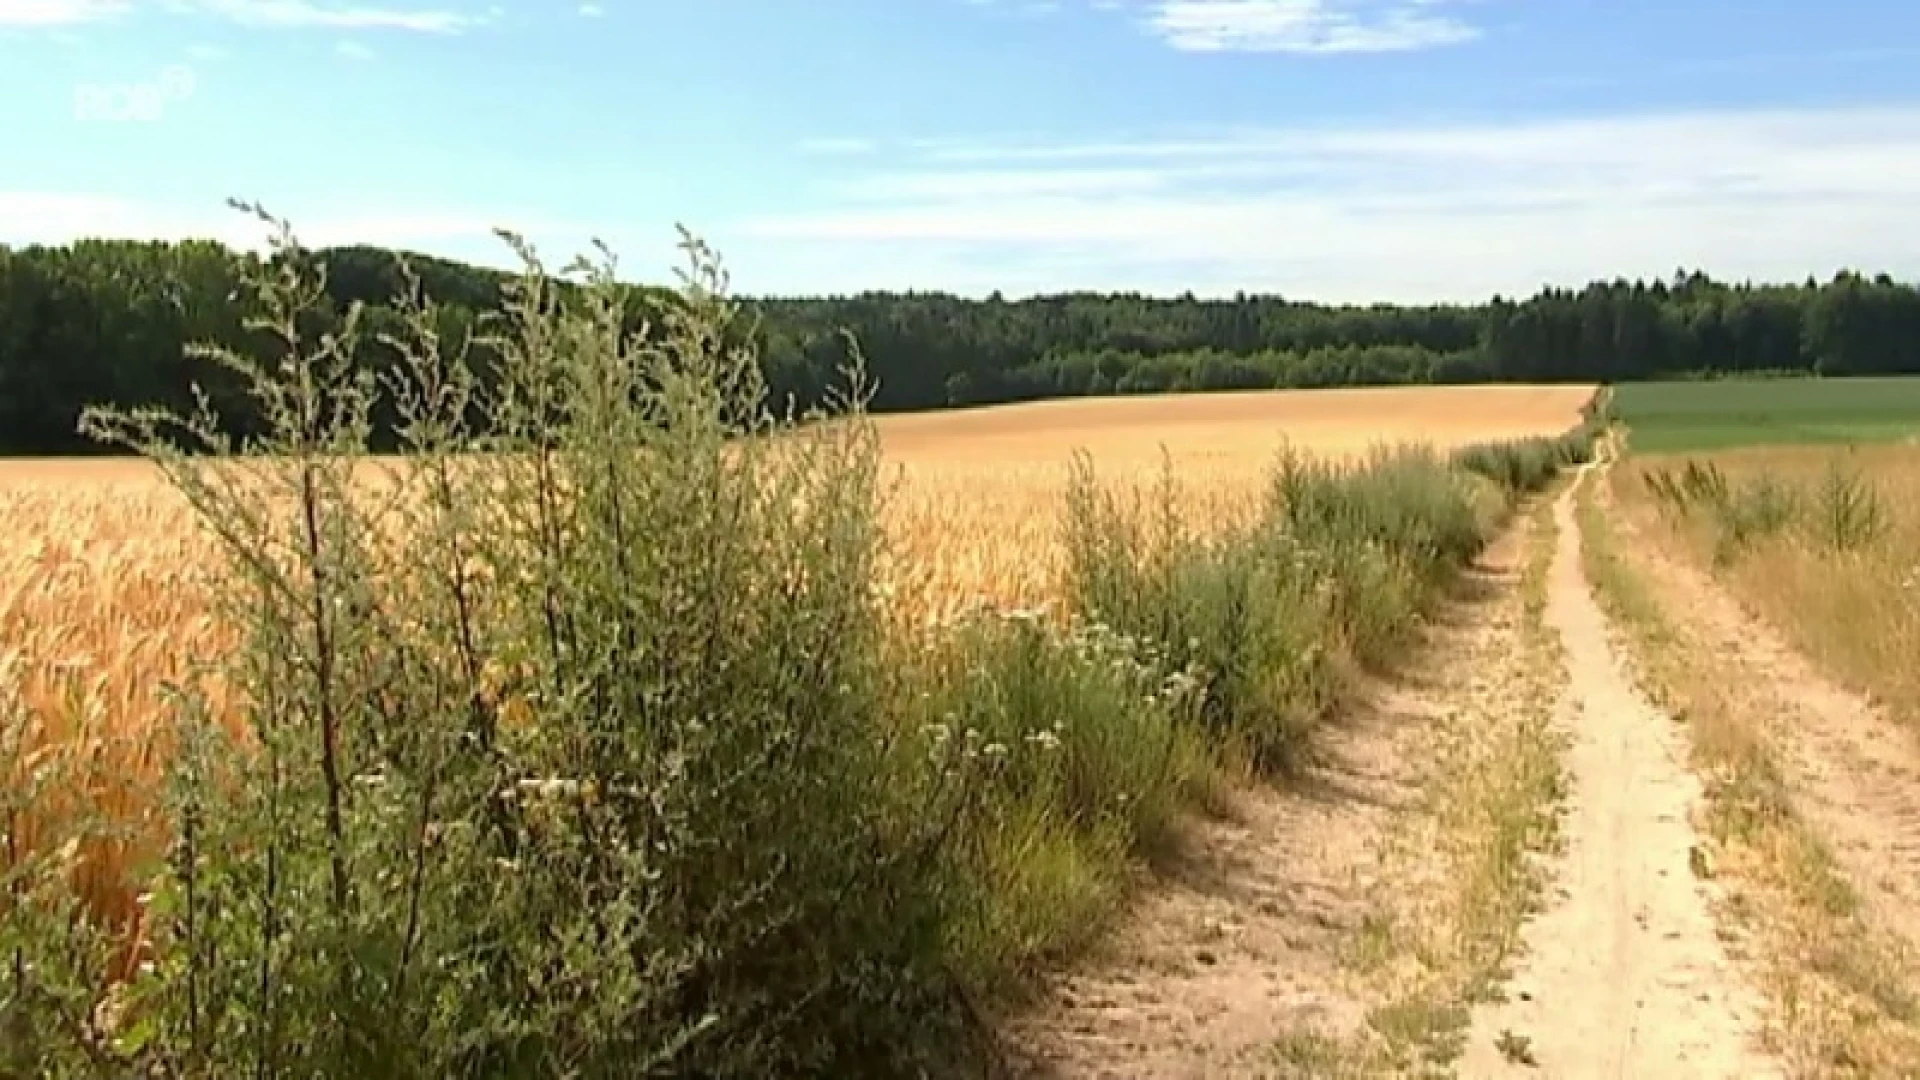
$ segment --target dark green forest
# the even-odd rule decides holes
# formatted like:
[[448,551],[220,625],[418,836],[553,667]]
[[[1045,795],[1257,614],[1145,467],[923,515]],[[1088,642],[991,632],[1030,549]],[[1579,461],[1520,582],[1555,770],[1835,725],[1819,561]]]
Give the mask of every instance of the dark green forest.
[[[852,334],[876,385],[875,411],[899,411],[1082,395],[1267,388],[1505,381],[1624,381],[1731,373],[1920,374],[1920,288],[1851,271],[1799,284],[1728,284],[1691,271],[1661,281],[1601,282],[1468,306],[1329,306],[1258,294],[1222,299],[1079,293],[1011,300],[919,292],[790,298],[747,298],[735,332],[752,336],[776,400],[808,407],[838,382]],[[230,373],[182,349],[188,342],[211,341],[259,353],[243,326],[243,255],[211,241],[157,242],[87,240],[60,247],[0,248],[0,453],[61,454],[94,450],[75,428],[86,404],[187,406],[196,383],[244,431],[250,411]],[[358,303],[365,330],[357,361],[376,374],[390,359],[378,331],[398,323],[392,300],[403,287],[402,257],[440,310],[440,327],[453,340],[480,337],[503,301],[501,272],[425,256],[354,246],[308,253],[327,264],[327,285],[316,319],[337,324]],[[635,287],[629,314],[636,327],[671,299],[668,290]]]

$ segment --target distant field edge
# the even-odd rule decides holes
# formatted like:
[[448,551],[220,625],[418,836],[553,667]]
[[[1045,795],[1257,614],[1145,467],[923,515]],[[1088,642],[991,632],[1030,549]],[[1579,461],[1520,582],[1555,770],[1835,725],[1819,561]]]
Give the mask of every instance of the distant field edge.
[[1884,376],[1783,378],[1770,375],[1748,379],[1731,378],[1691,381],[1640,381],[1611,385],[1612,415],[1627,432],[1630,448],[1641,453],[1707,452],[1758,446],[1880,444],[1920,439],[1920,376]]

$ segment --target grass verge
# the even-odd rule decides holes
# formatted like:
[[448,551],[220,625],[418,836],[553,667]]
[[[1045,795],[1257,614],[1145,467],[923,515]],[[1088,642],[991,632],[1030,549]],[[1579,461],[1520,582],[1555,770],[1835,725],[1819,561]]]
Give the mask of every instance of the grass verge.
[[1539,857],[1557,843],[1556,807],[1565,793],[1560,761],[1564,741],[1552,722],[1562,663],[1559,642],[1543,622],[1546,582],[1557,535],[1550,496],[1537,499],[1529,511],[1524,564],[1518,594],[1502,602],[1517,607],[1515,636],[1489,636],[1476,643],[1475,666],[1486,673],[1485,691],[1434,726],[1418,811],[1387,837],[1382,859],[1388,869],[1374,909],[1352,941],[1349,962],[1377,996],[1364,1030],[1342,1039],[1312,1032],[1290,1037],[1275,1049],[1282,1076],[1445,1075],[1462,1051],[1471,1007],[1496,992],[1518,947],[1521,923],[1540,903],[1546,875]]
[[1913,556],[1920,543],[1920,453],[1912,445],[1853,449],[1781,447],[1631,463],[1614,490],[1621,507],[1636,513],[1658,512],[1664,526],[1693,554],[1712,563],[1715,578],[1793,641],[1800,651],[1841,682],[1868,693],[1909,724],[1920,718],[1920,666],[1911,662],[1920,648],[1920,571]]
[[[1755,938],[1745,960],[1770,1003],[1767,1037],[1799,1076],[1902,1076],[1920,1056],[1920,1019],[1893,944],[1863,919],[1855,896],[1820,837],[1796,811],[1769,735],[1770,710],[1715,664],[1716,650],[1671,616],[1641,570],[1626,556],[1620,535],[1589,484],[1577,507],[1585,539],[1585,568],[1603,607],[1623,631],[1646,691],[1688,730],[1693,766],[1705,780],[1704,830],[1717,851],[1707,865],[1727,886],[1721,918]],[[1642,529],[1635,543],[1660,543],[1656,533]]]

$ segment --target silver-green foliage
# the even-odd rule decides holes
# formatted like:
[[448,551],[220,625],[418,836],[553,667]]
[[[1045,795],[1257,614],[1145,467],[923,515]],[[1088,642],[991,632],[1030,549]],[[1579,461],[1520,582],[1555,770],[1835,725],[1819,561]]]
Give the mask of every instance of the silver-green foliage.
[[[787,1075],[893,1060],[923,1038],[944,997],[942,891],[923,882],[960,790],[950,757],[905,754],[887,732],[889,690],[870,585],[878,546],[878,449],[856,367],[835,419],[797,426],[770,414],[754,355],[728,344],[726,280],[709,250],[688,237],[683,290],[637,333],[610,256],[551,277],[527,246],[507,236],[526,264],[486,342],[498,365],[482,369],[466,341],[441,340],[435,307],[409,295],[382,382],[351,362],[364,332],[356,309],[335,322],[320,310],[322,271],[279,222],[275,253],[256,282],[263,357],[218,352],[262,404],[267,430],[243,447],[227,443],[211,415],[90,412],[88,430],[153,457],[223,543],[222,611],[241,639],[216,665],[246,701],[238,726],[220,724],[188,696],[168,803],[175,836],[147,907],[155,961],[130,987],[112,1053],[171,1075],[508,1076]],[[384,406],[401,415],[398,464],[369,455],[370,416]],[[924,775],[902,782],[903,755]]]
[[1383,661],[1444,583],[1480,550],[1487,526],[1467,474],[1424,448],[1379,448],[1352,468],[1287,452],[1274,465],[1262,510],[1250,524],[1203,535],[1185,522],[1177,478],[1169,461],[1154,496],[1126,500],[1100,484],[1087,457],[1077,459],[1069,487],[1064,529],[1077,608],[1164,651],[1173,665],[1196,672],[1206,689],[1203,718],[1214,744],[1267,768],[1284,768],[1293,759],[1307,730],[1336,700],[1345,664]]

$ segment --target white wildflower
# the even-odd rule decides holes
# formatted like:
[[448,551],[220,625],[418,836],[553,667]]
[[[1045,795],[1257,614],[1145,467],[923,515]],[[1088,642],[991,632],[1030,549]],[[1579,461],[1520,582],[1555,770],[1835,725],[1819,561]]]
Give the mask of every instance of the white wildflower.
[[1026,736],[1027,741],[1047,751],[1054,751],[1059,749],[1061,742],[1057,735],[1051,730],[1043,730]]

